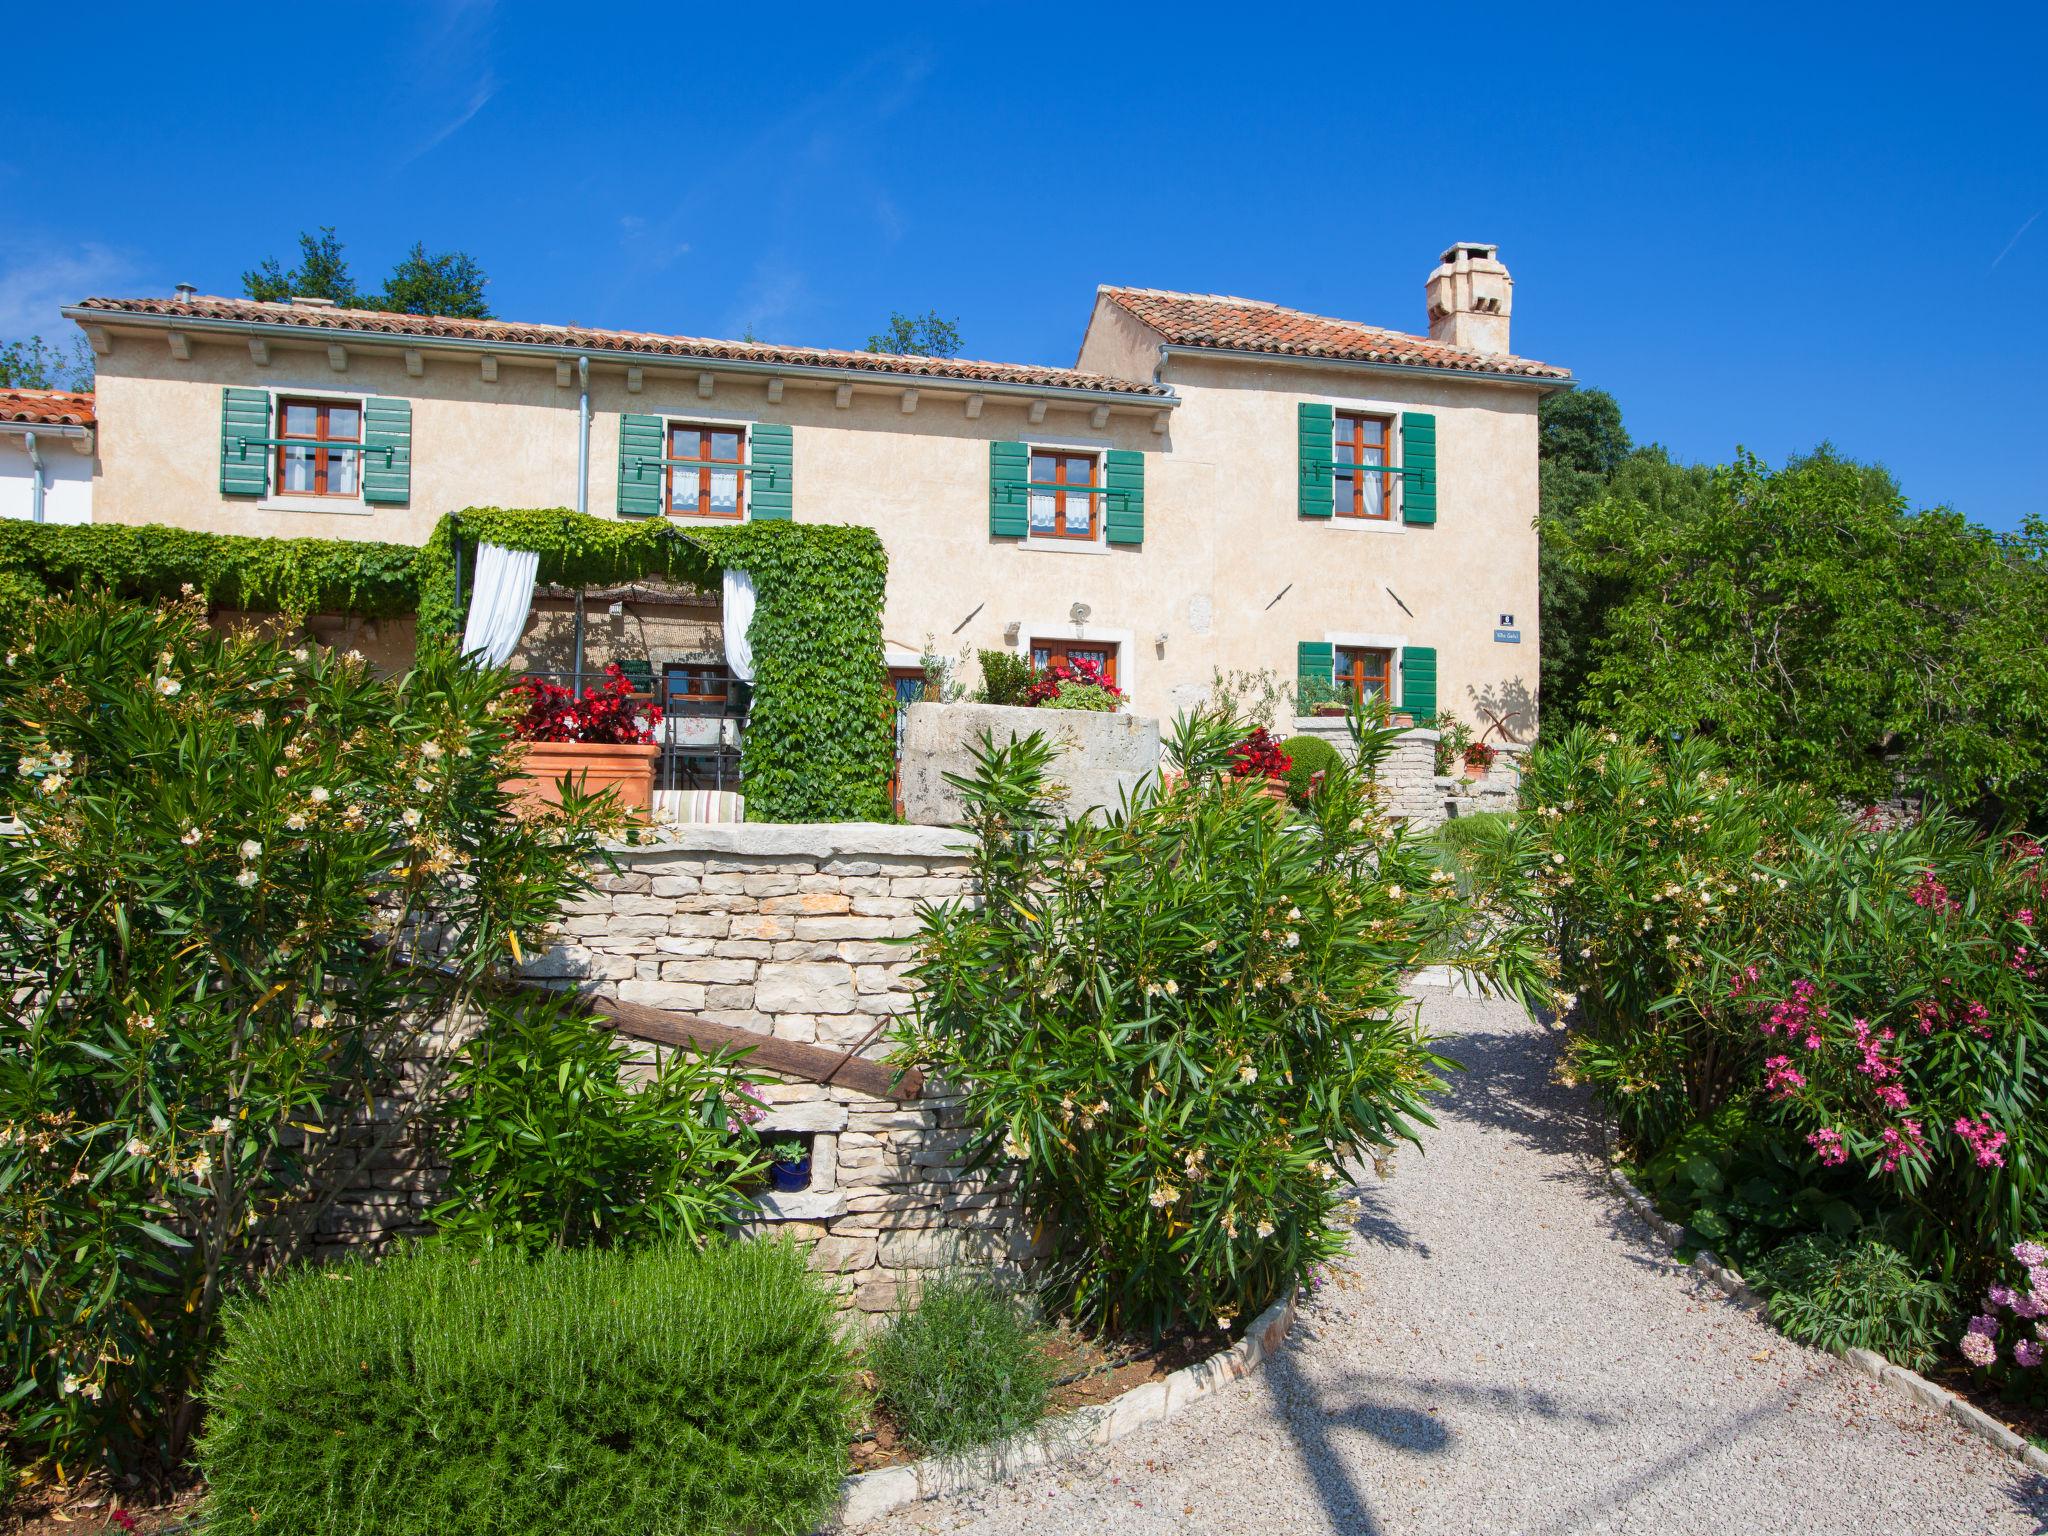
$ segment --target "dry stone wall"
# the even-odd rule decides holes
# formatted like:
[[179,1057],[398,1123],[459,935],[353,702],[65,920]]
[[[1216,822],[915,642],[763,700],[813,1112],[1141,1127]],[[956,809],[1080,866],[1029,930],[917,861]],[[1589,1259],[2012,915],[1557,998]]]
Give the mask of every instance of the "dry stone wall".
[[[1511,811],[1516,808],[1520,783],[1519,760],[1522,747],[1504,744],[1488,773],[1478,780],[1436,774],[1434,760],[1440,732],[1418,728],[1404,732],[1380,770],[1379,782],[1387,793],[1389,809],[1418,830],[1428,830],[1453,817],[1480,811]],[[1297,717],[1293,723],[1293,733],[1314,736],[1329,742],[1349,759],[1354,751],[1345,721],[1334,717]]]

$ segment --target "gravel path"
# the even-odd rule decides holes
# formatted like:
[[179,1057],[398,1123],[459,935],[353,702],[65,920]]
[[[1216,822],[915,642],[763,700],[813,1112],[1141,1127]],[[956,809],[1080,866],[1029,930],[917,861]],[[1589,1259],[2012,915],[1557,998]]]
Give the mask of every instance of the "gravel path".
[[1542,1028],[1510,1005],[1430,991],[1425,1016],[1466,1066],[1421,1156],[1407,1148],[1391,1181],[1365,1185],[1351,1262],[1311,1305],[1292,1340],[1259,1376],[1090,1457],[994,1489],[914,1507],[866,1528],[868,1536],[954,1531],[1052,1536],[1164,1532],[1519,1533],[1632,1532],[1944,1533],[2048,1533],[2048,1488],[1978,1440],[1749,1318],[1670,1259],[1601,1180],[1598,1131],[1584,1098],[1548,1080],[1553,1049]]

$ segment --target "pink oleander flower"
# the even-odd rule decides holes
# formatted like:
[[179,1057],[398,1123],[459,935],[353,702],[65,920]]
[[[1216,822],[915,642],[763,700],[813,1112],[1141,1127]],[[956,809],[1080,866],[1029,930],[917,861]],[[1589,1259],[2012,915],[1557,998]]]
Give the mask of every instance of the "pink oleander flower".
[[1880,1171],[1887,1173],[1895,1172],[1904,1160],[1925,1156],[1924,1139],[1920,1122],[1909,1118],[1901,1121],[1899,1127],[1885,1127],[1880,1138],[1886,1151],[1880,1165]]
[[1961,904],[1953,898],[1945,884],[1936,878],[1932,871],[1926,871],[1911,893],[1911,898],[1917,906],[1939,913],[1952,913],[1960,910]]
[[1896,1038],[1895,1032],[1888,1028],[1874,1032],[1866,1020],[1855,1018],[1852,1023],[1861,1059],[1856,1069],[1880,1082],[1901,1076],[1901,1070],[1897,1064],[1884,1058],[1883,1048]]
[[1819,1160],[1826,1166],[1839,1166],[1847,1161],[1848,1152],[1842,1141],[1839,1132],[1831,1128],[1824,1128],[1808,1135],[1807,1141],[1814,1149]]
[[1979,1167],[2004,1167],[2005,1161],[2001,1149],[2007,1140],[2006,1133],[1994,1127],[1988,1117],[1975,1118],[1959,1117],[1954,1123],[1952,1129],[1970,1148]]
[[2043,1354],[2042,1346],[2039,1342],[2029,1339],[2023,1339],[2016,1342],[2013,1347],[2013,1357],[2016,1364],[2024,1368],[2032,1368],[2040,1364]]
[[2023,1241],[2014,1245],[2011,1251],[2013,1259],[2030,1268],[2048,1266],[2048,1249],[2037,1243],[2029,1241]]
[[2015,1300],[2015,1294],[2010,1287],[2002,1283],[1994,1283],[1987,1289],[1986,1300],[1987,1307],[2011,1309]]
[[1776,1097],[1782,1099],[1791,1098],[1807,1081],[1806,1077],[1792,1065],[1791,1058],[1785,1055],[1779,1055],[1766,1060],[1765,1088]]
[[2014,915],[2014,920],[2020,924],[2031,926],[2034,920],[2034,911],[2030,908],[2021,908]]
[[1910,1107],[1908,1096],[1902,1086],[1895,1083],[1885,1083],[1875,1089],[1876,1096],[1885,1106],[1895,1112],[1902,1113]]
[[1967,1332],[1995,1338],[1998,1330],[1997,1320],[1993,1316],[1979,1314],[1971,1317],[1967,1325]]
[[1996,1360],[1996,1346],[1992,1339],[1980,1333],[1970,1332],[1965,1334],[1959,1342],[1960,1352],[1973,1364],[1983,1368],[1990,1365]]
[[2016,1317],[2027,1320],[2040,1318],[2048,1314],[2048,1299],[2044,1299],[2042,1295],[2031,1291],[2027,1293],[2015,1293],[2009,1307]]

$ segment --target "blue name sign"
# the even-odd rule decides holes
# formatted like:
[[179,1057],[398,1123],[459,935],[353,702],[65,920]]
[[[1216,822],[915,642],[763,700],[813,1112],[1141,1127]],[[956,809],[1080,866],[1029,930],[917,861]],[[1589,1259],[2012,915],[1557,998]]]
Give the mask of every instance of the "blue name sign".
[[1497,643],[1519,644],[1521,638],[1519,629],[1496,628],[1494,632],[1494,638]]

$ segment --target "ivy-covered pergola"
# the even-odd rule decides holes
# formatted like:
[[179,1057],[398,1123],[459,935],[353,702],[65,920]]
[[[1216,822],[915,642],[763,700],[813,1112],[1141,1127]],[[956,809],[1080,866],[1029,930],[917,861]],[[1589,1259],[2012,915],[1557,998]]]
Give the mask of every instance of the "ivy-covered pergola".
[[620,522],[558,509],[474,508],[444,516],[422,548],[363,541],[253,538],[150,525],[0,524],[0,609],[45,593],[96,584],[144,600],[176,597],[187,585],[218,606],[296,616],[332,611],[378,619],[416,613],[419,646],[457,643],[477,547],[486,543],[537,554],[539,582],[584,589],[658,577],[714,588],[728,569],[746,572],[757,594],[749,634],[755,677],[743,762],[749,819],[778,822],[888,819],[893,735],[880,628],[888,559],[872,528],[772,521],[684,531],[664,521]]

